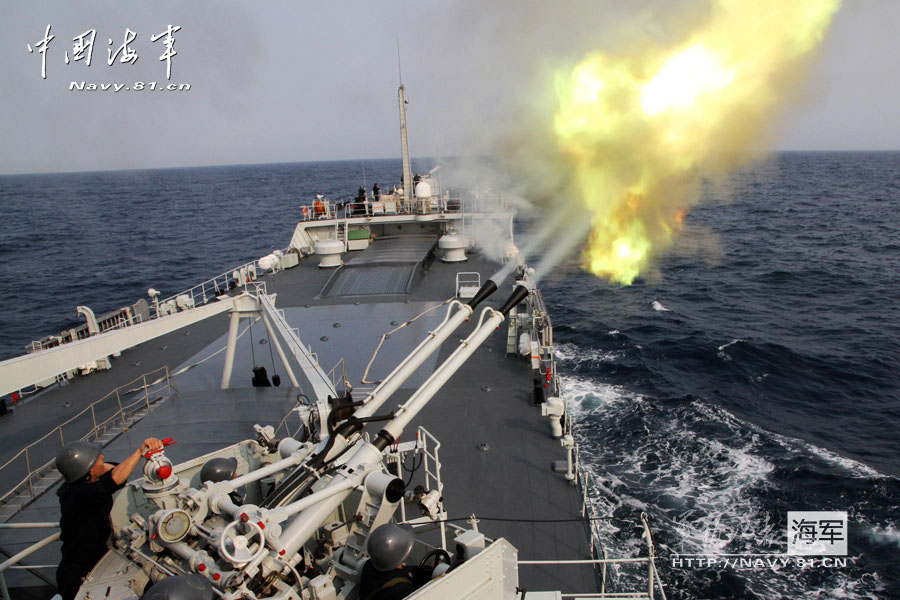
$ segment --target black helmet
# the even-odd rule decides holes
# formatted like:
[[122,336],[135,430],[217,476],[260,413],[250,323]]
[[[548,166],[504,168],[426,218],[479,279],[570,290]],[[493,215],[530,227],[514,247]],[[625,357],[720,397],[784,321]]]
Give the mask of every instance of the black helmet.
[[367,549],[372,565],[379,571],[389,571],[402,564],[404,559],[408,556],[415,542],[415,537],[411,529],[407,526],[401,526],[391,523],[380,526],[370,533],[367,542]]
[[84,441],[77,441],[68,444],[60,450],[56,457],[55,462],[56,467],[64,477],[66,483],[71,483],[84,478],[95,464],[101,452],[101,445]]
[[168,577],[157,582],[141,596],[141,600],[211,600],[215,597],[212,585],[206,578],[196,574],[185,575]]
[[234,476],[237,470],[238,463],[237,459],[233,457],[227,458],[214,458],[207,461],[203,466],[200,472],[200,478],[201,484],[207,481],[215,483],[223,481],[231,480]]

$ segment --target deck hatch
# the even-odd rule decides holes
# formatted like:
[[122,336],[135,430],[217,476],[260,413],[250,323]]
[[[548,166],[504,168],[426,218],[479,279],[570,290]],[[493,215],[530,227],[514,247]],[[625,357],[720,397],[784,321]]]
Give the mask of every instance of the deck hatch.
[[323,287],[318,297],[327,298],[354,296],[371,296],[401,294],[409,294],[418,268],[428,256],[436,242],[436,235],[416,235],[403,237],[386,236],[379,238],[367,249],[358,253],[351,253],[352,258],[345,259],[346,264],[335,272]]
[[322,297],[359,296],[397,294],[408,294],[418,263],[413,264],[401,264],[358,267],[351,266],[340,269],[329,281],[323,290]]

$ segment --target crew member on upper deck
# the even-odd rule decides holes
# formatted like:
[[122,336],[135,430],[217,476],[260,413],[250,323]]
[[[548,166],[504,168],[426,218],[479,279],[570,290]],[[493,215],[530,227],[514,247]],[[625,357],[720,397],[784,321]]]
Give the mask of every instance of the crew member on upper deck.
[[75,597],[84,578],[108,550],[108,541],[112,531],[110,514],[113,504],[113,494],[123,486],[143,455],[163,449],[162,440],[150,437],[121,463],[105,463],[99,444],[79,441],[68,444],[56,456],[56,466],[66,481],[58,490],[61,512],[60,525],[62,545],[62,557],[57,572],[57,584],[62,600],[70,600]]
[[360,186],[354,203],[351,206],[350,216],[354,216],[361,213],[365,212],[365,204],[367,199],[366,194],[365,188],[362,186]]

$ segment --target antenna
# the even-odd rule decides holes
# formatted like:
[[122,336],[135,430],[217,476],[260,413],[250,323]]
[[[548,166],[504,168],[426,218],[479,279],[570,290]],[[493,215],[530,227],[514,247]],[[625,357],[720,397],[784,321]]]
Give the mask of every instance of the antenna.
[[[439,168],[443,165],[442,164],[440,149],[440,144],[436,139],[435,143],[436,149],[436,156],[438,168],[438,186],[441,197],[443,201],[444,189],[442,182],[442,169]],[[432,173],[433,173],[435,169],[432,169]]]
[[397,41],[398,68],[399,80],[401,86],[403,85],[402,78],[401,57],[400,53],[400,49],[399,36],[396,41]]
[[413,181],[409,153],[407,131],[405,106],[406,102],[402,80],[402,73],[400,57],[400,45],[398,36],[397,41],[398,63],[398,72],[400,79],[400,84],[398,90],[398,100],[400,116],[401,144],[401,155],[403,174],[404,203],[409,207],[412,200],[412,189]]

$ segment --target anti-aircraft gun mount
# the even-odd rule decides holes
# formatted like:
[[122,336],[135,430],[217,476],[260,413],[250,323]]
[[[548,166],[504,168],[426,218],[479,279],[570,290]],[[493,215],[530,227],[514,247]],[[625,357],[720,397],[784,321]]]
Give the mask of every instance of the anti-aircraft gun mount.
[[[484,308],[474,331],[405,403],[386,416],[374,415],[403,377],[416,368],[420,353],[429,352],[472,313],[475,307],[458,303],[455,316],[448,318],[361,403],[348,398],[331,399],[325,428],[301,438],[275,438],[272,427],[255,426],[258,437],[174,466],[161,451],[147,461],[143,478],[132,483],[116,498],[112,512],[115,545],[88,576],[78,597],[138,598],[149,584],[168,577],[192,574],[205,578],[222,598],[323,599],[353,598],[365,559],[366,540],[371,530],[398,517],[414,525],[439,523],[439,540],[431,545],[420,542],[417,557],[449,556],[437,442],[424,428],[418,428],[416,442],[397,443],[403,430],[448,379],[502,322],[506,314],[530,292],[527,287],[519,285],[501,309]],[[466,595],[460,587],[475,585],[505,598],[515,593],[515,571],[498,578],[495,561],[514,566],[516,549],[501,539],[490,546],[477,527],[454,536],[456,560],[463,566],[416,593],[418,597],[448,597],[439,589],[454,586],[453,598]],[[200,482],[199,474],[205,461],[218,457],[233,457],[239,464],[234,480]],[[398,473],[410,454],[413,462],[429,460],[425,483],[408,492]],[[362,428],[366,422],[386,422],[372,442]],[[320,404],[297,407],[305,418],[322,409]],[[473,558],[487,552],[497,556],[483,564]],[[404,499],[422,516],[409,519]]]
[[[434,545],[418,539],[412,555],[417,560],[439,554],[450,556],[440,480],[439,443],[422,427],[417,432],[417,439],[390,447],[383,460],[365,464],[353,460],[350,451],[337,458],[303,496],[272,509],[263,508],[266,497],[313,453],[316,444],[288,437],[273,441],[270,427],[258,427],[258,439],[245,441],[175,466],[161,452],[153,455],[144,468],[145,478],[130,483],[116,498],[112,513],[115,538],[114,549],[96,566],[82,588],[79,598],[138,598],[149,585],[168,577],[193,574],[206,578],[222,598],[322,599],[352,598],[365,558],[366,537],[376,527],[395,519],[420,527],[437,523],[439,535],[431,535]],[[334,505],[310,537],[289,555],[288,549],[297,542],[287,535],[296,520],[301,519],[304,511],[340,495],[343,499]],[[469,560],[488,547],[489,541],[475,529],[452,527],[456,561]],[[238,476],[228,481],[200,483],[199,473],[206,462],[215,457],[237,458]],[[423,464],[424,483],[406,492],[403,481],[387,468],[401,472],[401,465],[409,462]],[[515,557],[511,546],[503,542],[494,553]]]

